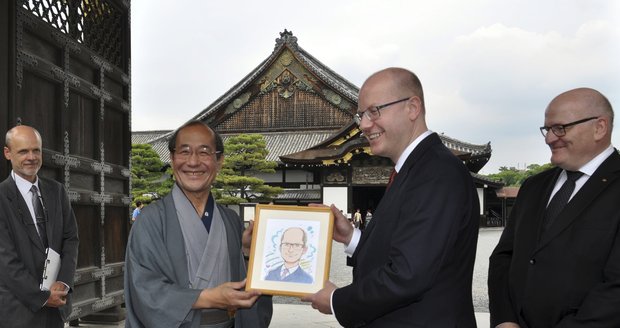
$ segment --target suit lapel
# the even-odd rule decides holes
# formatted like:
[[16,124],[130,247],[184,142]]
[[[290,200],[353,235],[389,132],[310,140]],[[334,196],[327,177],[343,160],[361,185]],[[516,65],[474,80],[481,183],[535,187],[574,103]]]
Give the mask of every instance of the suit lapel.
[[574,221],[580,217],[581,212],[588,208],[601,192],[602,192],[617,179],[620,177],[620,156],[616,151],[605,160],[577,193],[567,204],[565,208],[559,213],[555,223],[550,227],[548,232],[544,235],[536,251],[543,247],[556,237],[563,231],[569,227]]
[[399,193],[403,183],[414,167],[424,155],[431,147],[441,143],[441,141],[436,133],[432,133],[421,141],[408,156],[400,171],[396,175],[389,189],[384,193],[383,197],[373,215],[373,219],[363,232],[355,252],[357,254],[371,234],[377,224],[381,224],[381,220],[385,220],[387,218],[381,218],[382,214],[388,212],[395,213],[391,211],[382,209],[387,203],[389,208],[391,206],[391,200]]
[[437,144],[441,144],[441,141],[436,133],[432,133],[421,141],[413,150],[409,155],[406,160],[401,169],[395,177],[390,187],[389,191],[396,190],[400,190],[402,183],[407,180],[407,177],[414,166],[420,162],[419,161],[430,148],[437,145]]
[[9,177],[10,181],[10,188],[8,188],[7,197],[10,203],[13,208],[13,212],[18,216],[18,219],[24,227],[32,243],[43,252],[45,251],[43,244],[39,236],[33,221],[32,217],[28,208],[26,204],[13,179]]

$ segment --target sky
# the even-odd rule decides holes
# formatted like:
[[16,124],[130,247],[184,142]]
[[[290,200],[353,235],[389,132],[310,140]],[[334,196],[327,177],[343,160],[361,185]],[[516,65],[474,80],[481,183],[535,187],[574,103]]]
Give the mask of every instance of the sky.
[[[549,102],[560,93],[578,87],[590,87],[602,92],[619,112],[620,103],[620,0],[471,0],[395,1],[391,0],[285,1],[131,0],[131,21],[132,131],[173,130],[207,107],[255,68],[272,53],[278,34],[286,29],[298,38],[298,45],[336,72],[359,87],[369,75],[381,69],[394,66],[407,68],[420,76],[424,89],[429,129],[469,143],[484,144],[491,142],[492,157],[480,173],[497,173],[500,167],[524,168],[528,165],[549,163],[550,153],[538,128],[544,124],[544,111]],[[611,143],[620,148],[620,132],[616,132]]]

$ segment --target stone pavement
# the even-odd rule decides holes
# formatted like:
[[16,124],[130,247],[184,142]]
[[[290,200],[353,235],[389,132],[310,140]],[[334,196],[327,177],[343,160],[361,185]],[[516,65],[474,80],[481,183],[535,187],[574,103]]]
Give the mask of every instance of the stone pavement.
[[[288,328],[292,327],[315,328],[332,328],[341,327],[333,315],[324,315],[313,309],[309,305],[293,304],[274,304],[274,311],[270,328]],[[476,317],[478,328],[489,328],[489,314],[482,312],[476,312]],[[125,328],[124,322],[121,323],[114,325],[89,324],[81,323],[79,327],[86,328]]]
[[[270,328],[287,328],[292,327],[319,328],[341,327],[333,315],[324,315],[313,309],[309,304],[300,302],[298,298],[276,296],[274,300],[274,311]],[[488,269],[488,259],[502,232],[502,228],[486,228],[480,230],[474,272],[472,290],[478,328],[489,328],[488,302],[486,281]],[[332,258],[330,274],[330,280],[338,286],[343,286],[349,284],[351,280],[351,268],[345,265],[346,258],[343,254],[342,244],[334,243],[332,254]],[[80,327],[93,328],[125,328],[124,322],[113,325],[80,324]]]
[[[270,328],[288,328],[292,327],[315,328],[330,328],[341,327],[333,315],[324,315],[313,309],[308,305],[286,304],[274,304],[274,312]],[[478,328],[489,328],[489,314],[476,312],[476,317]]]

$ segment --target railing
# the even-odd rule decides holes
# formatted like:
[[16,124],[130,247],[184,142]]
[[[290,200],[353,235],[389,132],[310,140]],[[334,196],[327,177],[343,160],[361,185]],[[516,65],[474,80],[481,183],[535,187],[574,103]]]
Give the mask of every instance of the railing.
[[503,227],[504,225],[504,220],[501,214],[491,209],[489,209],[489,215],[487,215],[486,220],[486,226],[489,227]]

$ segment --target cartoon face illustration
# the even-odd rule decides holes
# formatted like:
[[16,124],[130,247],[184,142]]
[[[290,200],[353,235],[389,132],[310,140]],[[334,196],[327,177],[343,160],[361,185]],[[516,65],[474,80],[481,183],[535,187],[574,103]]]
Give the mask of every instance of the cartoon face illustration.
[[286,266],[290,267],[298,265],[301,258],[307,251],[307,236],[305,231],[301,228],[294,227],[292,228],[288,228],[283,234],[281,240],[280,246],[280,250],[281,254]]

